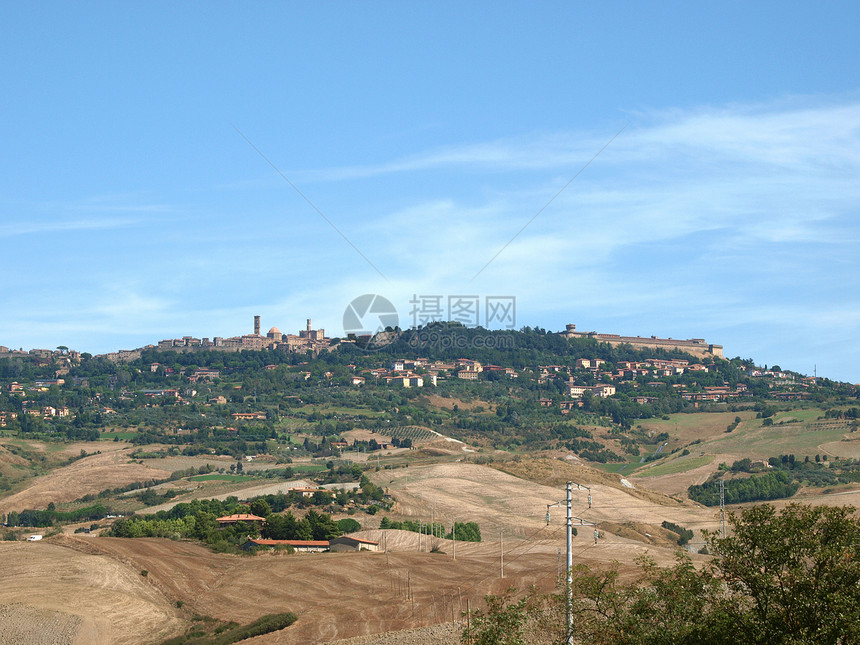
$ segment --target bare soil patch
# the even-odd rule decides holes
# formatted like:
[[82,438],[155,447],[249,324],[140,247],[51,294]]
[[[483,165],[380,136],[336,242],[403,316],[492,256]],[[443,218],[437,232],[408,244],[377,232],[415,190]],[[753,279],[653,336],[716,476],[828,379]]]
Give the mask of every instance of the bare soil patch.
[[341,434],[346,439],[350,439],[354,441],[369,441],[374,438],[378,443],[391,442],[391,436],[377,432],[374,432],[368,429],[356,428]]
[[472,410],[477,407],[483,407],[486,411],[494,413],[497,406],[492,403],[478,399],[473,401],[464,401],[461,399],[453,397],[445,397],[435,394],[430,394],[423,397],[431,405],[438,408],[449,410],[453,410],[455,405],[459,409],[468,410]]
[[853,438],[849,440],[827,442],[819,445],[821,452],[835,457],[856,459],[860,459],[860,438],[855,435],[846,435]]
[[0,500],[0,512],[20,511],[27,508],[44,509],[51,502],[60,503],[73,501],[87,494],[96,494],[102,490],[126,485],[133,482],[167,478],[170,474],[168,471],[151,468],[129,461],[128,450],[115,450],[89,456],[78,460],[69,465],[55,470],[46,475],[34,478],[25,489]]
[[[165,639],[182,628],[183,622],[167,600],[135,569],[109,557],[78,552],[47,541],[36,543],[0,543],[0,558],[3,562],[4,583],[0,591],[0,642],[19,643],[150,643]],[[26,632],[22,640],[2,640],[22,629]]]
[[460,645],[462,628],[459,624],[449,623],[450,624],[435,625],[423,628],[407,630],[376,635],[358,637],[333,641],[327,645]]
[[[397,501],[392,512],[394,517],[442,521],[449,527],[452,520],[478,522],[485,540],[497,540],[499,528],[509,537],[526,538],[562,530],[564,511],[560,508],[551,511],[551,526],[547,527],[545,517],[548,506],[565,498],[564,482],[571,480],[591,487],[592,504],[589,508],[587,489],[573,488],[573,515],[586,523],[595,523],[598,529],[612,533],[617,524],[635,522],[653,529],[649,533],[658,534],[663,519],[694,529],[713,528],[718,519],[712,510],[691,502],[682,503],[659,493],[624,487],[617,476],[583,466],[574,466],[560,462],[556,465],[549,460],[524,460],[515,467],[522,467],[537,479],[559,484],[549,486],[519,478],[491,467],[462,463],[429,465],[376,473],[373,479],[378,485],[391,488]],[[651,540],[630,534],[631,539],[653,544]]]
[[[237,460],[229,456],[221,455],[202,455],[198,456],[171,456],[148,459],[143,459],[144,464],[150,467],[173,472],[193,468],[198,469],[207,465],[216,470],[222,468],[229,470],[230,466],[236,464]],[[284,469],[290,464],[277,464],[273,461],[243,461],[242,462],[244,471],[260,471],[272,469]]]
[[736,417],[740,417],[743,422],[755,418],[755,412],[749,411],[740,411],[736,412],[722,412],[702,414],[677,414],[671,415],[669,420],[653,419],[640,421],[638,425],[657,434],[667,432],[677,445],[686,445],[698,439],[704,441],[721,436],[729,424],[733,423]]
[[[32,607],[19,603],[7,605],[0,605],[0,645],[73,645],[81,622],[80,617],[60,612]],[[38,626],[38,630],[34,630],[34,626]]]
[[[398,500],[394,516],[430,519],[435,505],[435,520],[478,521],[484,536],[484,543],[453,542],[402,531],[365,530],[357,534],[387,546],[388,552],[240,556],[216,554],[198,544],[171,540],[64,536],[37,543],[0,543],[0,559],[13,563],[11,583],[0,590],[0,603],[20,602],[28,606],[81,617],[77,642],[154,642],[183,631],[191,614],[208,615],[245,624],[267,613],[295,611],[300,620],[283,631],[255,638],[252,643],[306,644],[325,643],[340,638],[369,637],[367,644],[448,642],[444,625],[457,619],[468,601],[473,608],[481,608],[485,594],[502,592],[509,587],[555,589],[560,552],[566,544],[562,508],[553,509],[550,526],[545,523],[546,505],[564,498],[563,486],[545,486],[484,466],[465,463],[447,463],[374,473],[376,482],[392,490]],[[635,497],[608,474],[594,470],[593,507],[589,510],[584,489],[575,491],[574,514],[596,523],[604,535],[595,545],[590,527],[582,528],[574,539],[574,561],[600,569],[618,560],[623,576],[632,577],[638,569],[632,564],[637,556],[647,554],[663,565],[673,562],[675,548],[660,539],[659,524],[664,518],[692,528],[701,525],[716,526],[712,510],[689,506]],[[500,553],[504,549],[504,579],[500,575]],[[553,477],[568,478],[568,472],[557,472]],[[181,612],[175,609],[178,600],[185,604]],[[93,637],[81,641],[85,629]],[[498,528],[505,529],[500,543]]]

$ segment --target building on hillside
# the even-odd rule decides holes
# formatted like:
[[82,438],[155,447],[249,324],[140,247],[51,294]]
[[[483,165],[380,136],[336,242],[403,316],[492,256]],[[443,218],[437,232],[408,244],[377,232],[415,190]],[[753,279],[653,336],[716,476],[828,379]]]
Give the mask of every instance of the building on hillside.
[[254,525],[255,526],[259,526],[265,523],[265,518],[260,517],[249,513],[240,513],[227,516],[223,516],[216,519],[219,524],[219,527],[231,526],[242,522]]
[[330,540],[330,550],[334,552],[359,551],[369,551],[376,552],[380,551],[378,542],[347,536],[341,536]]
[[304,553],[318,553],[325,552],[330,550],[330,543],[326,540],[279,540],[271,539],[249,538],[243,545],[243,549],[250,550],[255,547],[268,547],[272,550],[278,547],[291,547],[295,552]]
[[313,497],[317,493],[325,494],[334,498],[337,493],[332,490],[324,488],[318,488],[301,487],[297,488],[292,488],[288,489],[287,493],[297,493],[301,495],[301,497],[306,498]]
[[234,420],[241,420],[245,421],[254,420],[267,420],[266,412],[262,411],[258,411],[256,412],[250,412],[244,413],[240,412],[232,413],[231,417],[232,416]]
[[695,339],[681,340],[669,338],[665,339],[654,336],[647,338],[637,336],[632,337],[594,332],[582,332],[576,331],[576,324],[566,324],[566,330],[558,333],[565,338],[589,338],[608,343],[613,346],[628,344],[636,348],[677,350],[697,356],[712,356],[723,357],[723,345],[708,344],[704,339]]

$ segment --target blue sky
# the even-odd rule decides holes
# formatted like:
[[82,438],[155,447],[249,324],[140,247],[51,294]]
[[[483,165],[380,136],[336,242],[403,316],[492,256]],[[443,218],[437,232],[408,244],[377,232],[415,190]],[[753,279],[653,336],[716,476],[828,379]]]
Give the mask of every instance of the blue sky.
[[[74,3],[5,3],[0,10],[0,127],[4,153],[0,159],[0,345],[29,348],[66,345],[97,354],[188,334],[211,337],[248,333],[254,313],[285,332],[300,329],[308,316],[331,335],[341,335],[343,308],[360,293],[379,293],[391,299],[408,327],[411,295],[511,295],[517,298],[517,324],[556,330],[573,321],[579,329],[681,338],[700,337],[724,345],[726,354],[855,383],[860,380],[860,253],[860,113],[858,3],[583,3],[561,2]],[[272,168],[274,164],[380,271],[376,271]],[[530,225],[476,278],[476,273],[540,210]],[[547,206],[549,201],[624,127],[620,135]]]

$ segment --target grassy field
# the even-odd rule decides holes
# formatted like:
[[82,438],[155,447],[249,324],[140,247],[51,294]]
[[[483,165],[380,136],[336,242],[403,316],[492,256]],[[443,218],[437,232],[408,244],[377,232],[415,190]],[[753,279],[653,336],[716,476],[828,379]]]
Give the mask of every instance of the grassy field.
[[642,465],[640,462],[641,457],[634,457],[629,461],[624,463],[616,462],[602,464],[598,463],[588,463],[589,466],[605,472],[616,473],[623,475],[631,474]]
[[653,477],[665,475],[682,473],[703,466],[710,464],[714,461],[715,455],[690,455],[678,457],[667,462],[648,468],[644,468],[636,474],[641,477]]
[[718,436],[723,433],[728,425],[734,422],[736,416],[741,418],[742,424],[755,417],[755,413],[748,411],[726,412],[693,414],[681,413],[670,415],[668,420],[660,419],[650,419],[641,421],[639,425],[644,429],[657,434],[665,432],[670,435],[669,448],[686,445],[697,439],[704,440]]
[[291,468],[294,472],[299,473],[311,473],[326,470],[325,466],[321,464],[317,464],[301,463],[297,464],[289,464],[285,467]]
[[761,420],[747,422],[733,432],[703,443],[702,445],[708,452],[740,455],[756,459],[767,459],[768,457],[791,453],[801,457],[808,455],[812,456],[822,452],[821,444],[842,440],[845,430],[841,428],[819,430],[808,429],[804,423],[790,423],[778,426],[781,415],[776,415],[775,426],[761,426]]

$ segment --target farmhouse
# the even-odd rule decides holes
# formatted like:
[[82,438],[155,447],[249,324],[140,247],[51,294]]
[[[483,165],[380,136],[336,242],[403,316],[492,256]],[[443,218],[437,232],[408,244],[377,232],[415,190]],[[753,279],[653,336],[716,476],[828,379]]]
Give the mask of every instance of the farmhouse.
[[262,411],[253,412],[243,413],[237,412],[230,415],[236,420],[266,420],[266,413]]
[[330,541],[330,550],[334,552],[355,551],[371,551],[375,552],[379,551],[379,543],[364,539],[347,536],[341,536]]
[[329,541],[325,540],[285,540],[263,539],[251,538],[243,546],[247,551],[254,547],[268,547],[273,549],[280,546],[284,547],[288,546],[293,548],[296,552],[311,553],[317,553],[329,551],[330,547]]
[[337,493],[329,489],[321,488],[312,488],[304,487],[302,488],[292,488],[288,489],[288,493],[296,493],[300,494],[303,498],[307,498],[312,497],[317,493],[321,493],[335,497]]

